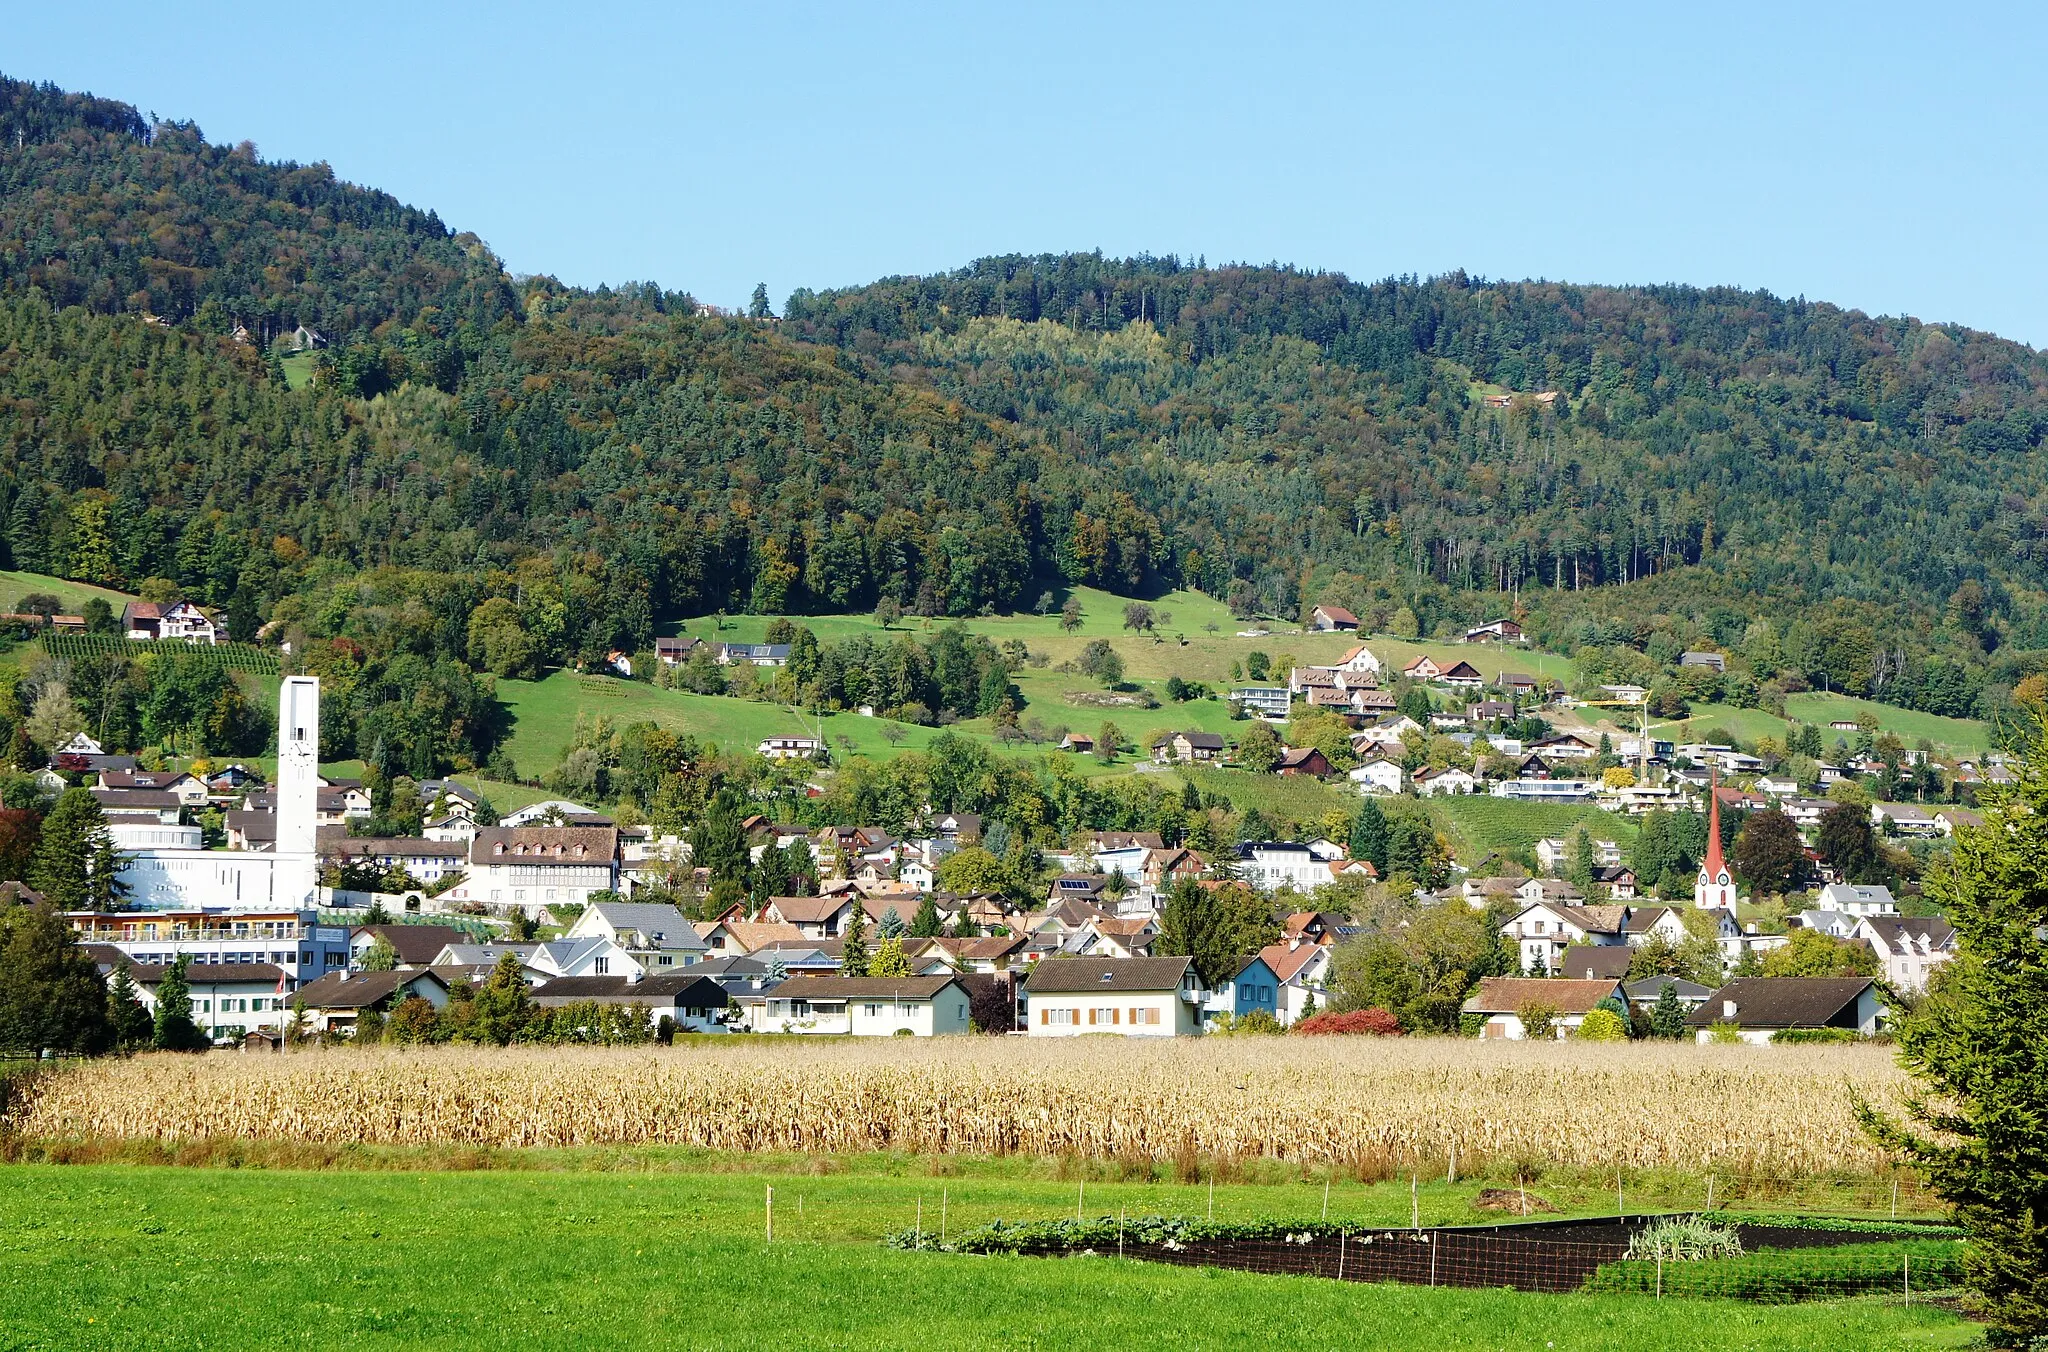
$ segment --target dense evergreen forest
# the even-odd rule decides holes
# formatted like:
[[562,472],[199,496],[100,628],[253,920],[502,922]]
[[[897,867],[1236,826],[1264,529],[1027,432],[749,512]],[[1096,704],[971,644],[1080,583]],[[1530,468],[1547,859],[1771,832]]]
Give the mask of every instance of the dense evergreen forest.
[[[2036,450],[2048,423],[2048,362],[2028,348],[1980,333],[1741,291],[1487,283],[1463,275],[1366,283],[1293,269],[1076,255],[990,258],[954,273],[790,297],[783,317],[722,315],[650,283],[586,290],[509,274],[480,240],[383,194],[338,182],[327,166],[272,162],[108,100],[0,79],[0,563],[219,606],[238,638],[282,638],[358,692],[338,745],[422,771],[489,754],[494,725],[482,676],[644,647],[658,621],[722,609],[804,614],[896,604],[914,614],[963,615],[1028,606],[1068,581],[1139,595],[1185,584],[1286,619],[1333,599],[1378,628],[1429,635],[1513,608],[1541,641],[1565,650],[1721,645],[1755,669],[1948,712],[1971,712],[2048,648],[2048,479]],[[312,382],[287,379],[283,348],[314,343]],[[422,680],[441,702],[408,715],[403,691]]]

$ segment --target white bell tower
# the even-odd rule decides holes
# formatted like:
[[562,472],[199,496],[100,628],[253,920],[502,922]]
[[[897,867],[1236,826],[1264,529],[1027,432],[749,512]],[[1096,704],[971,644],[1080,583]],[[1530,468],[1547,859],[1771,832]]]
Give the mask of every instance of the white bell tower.
[[317,884],[317,803],[319,784],[319,680],[309,676],[285,676],[282,686],[279,705],[277,799],[277,869],[276,894],[278,901],[310,901]]

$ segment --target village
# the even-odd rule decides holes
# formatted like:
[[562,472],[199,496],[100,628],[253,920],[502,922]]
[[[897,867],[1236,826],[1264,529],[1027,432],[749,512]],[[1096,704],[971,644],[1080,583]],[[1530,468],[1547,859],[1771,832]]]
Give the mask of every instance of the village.
[[[1599,687],[1588,699],[1508,670],[1489,682],[1468,662],[1417,658],[1393,673],[1362,643],[1328,666],[1292,666],[1285,682],[1230,689],[1245,733],[1169,732],[1152,742],[1147,769],[1220,764],[1347,785],[1359,801],[1465,796],[1590,805],[1624,819],[1706,818],[1689,895],[1675,895],[1671,874],[1645,878],[1615,840],[1542,838],[1529,858],[1452,865],[1435,887],[1383,871],[1345,839],[1244,839],[1205,852],[1152,831],[1083,831],[1042,853],[1036,893],[948,885],[985,843],[982,817],[928,806],[909,833],[854,823],[805,828],[751,814],[741,822],[751,863],[805,881],[804,895],[745,896],[708,913],[710,871],[693,861],[693,842],[567,799],[545,799],[500,817],[456,779],[420,781],[418,836],[363,835],[373,805],[362,781],[323,775],[300,755],[295,789],[238,763],[204,774],[146,770],[81,733],[51,757],[45,787],[89,786],[119,855],[125,905],[67,917],[105,975],[126,966],[145,1005],[174,967],[190,990],[194,1020],[215,1046],[271,1049],[292,1040],[376,1037],[409,1006],[414,1025],[504,970],[515,973],[536,1007],[627,1010],[646,1034],[1161,1036],[1315,1028],[1357,1001],[1335,974],[1344,945],[1373,927],[1353,911],[1394,883],[1404,906],[1480,913],[1495,935],[1498,959],[1474,965],[1451,1032],[1495,1039],[1650,1036],[1756,1041],[1873,1037],[1954,950],[1955,933],[1937,914],[1907,915],[1889,886],[1854,879],[1814,847],[1829,813],[1867,818],[1869,840],[1939,839],[1980,820],[1969,807],[1871,800],[1852,791],[1928,761],[1894,745],[1814,762],[1805,783],[1730,745],[1677,743],[1650,736],[1642,687]],[[1796,909],[1758,920],[1728,861],[1723,820],[1765,812],[1789,821],[1811,880]],[[1267,923],[1262,942],[1219,957],[1172,914],[1176,893],[1246,900]],[[287,680],[279,726],[317,744],[317,681]],[[1344,728],[1338,756],[1276,739],[1307,713]],[[769,762],[824,760],[822,742],[775,736],[755,748]],[[131,638],[152,622],[192,643],[204,613],[124,616]],[[717,660],[774,665],[787,645],[732,645]],[[1468,632],[1468,643],[1517,644],[1520,628],[1507,619]],[[1996,755],[1957,771],[1995,785],[2007,773]],[[1317,607],[1312,624],[1341,631],[1357,621],[1337,607]],[[1590,723],[1619,709],[1639,722],[1633,737]],[[209,849],[197,817],[217,812],[225,838]],[[1423,746],[1460,751],[1464,764],[1420,762]],[[1095,749],[1076,733],[1060,749]]]

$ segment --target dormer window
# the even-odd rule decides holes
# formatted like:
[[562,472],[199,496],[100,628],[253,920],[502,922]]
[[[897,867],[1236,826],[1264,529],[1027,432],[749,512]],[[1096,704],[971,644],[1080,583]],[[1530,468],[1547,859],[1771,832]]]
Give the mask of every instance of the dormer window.
[[500,856],[504,855],[506,851],[506,845],[502,842],[495,843],[494,853]]

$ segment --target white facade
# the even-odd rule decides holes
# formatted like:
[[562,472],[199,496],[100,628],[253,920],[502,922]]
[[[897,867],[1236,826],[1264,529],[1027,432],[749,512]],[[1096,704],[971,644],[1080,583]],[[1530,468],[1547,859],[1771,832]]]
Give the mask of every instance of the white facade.
[[1028,995],[1029,1037],[1070,1037],[1096,1033],[1118,1034],[1126,1036],[1181,1036],[1197,1034],[1201,1029],[1200,1003],[1177,992],[1100,992],[1032,994]]
[[1364,762],[1347,773],[1347,778],[1359,786],[1361,792],[1385,795],[1398,794],[1402,788],[1403,774],[1401,765],[1395,761],[1383,759],[1375,759]]
[[1333,880],[1330,862],[1317,856],[1306,844],[1260,842],[1241,845],[1237,872],[1243,880],[1258,888],[1270,891],[1285,885],[1306,893]]
[[1249,686],[1233,688],[1228,697],[1254,715],[1271,720],[1285,721],[1290,715],[1292,696],[1286,687]]

